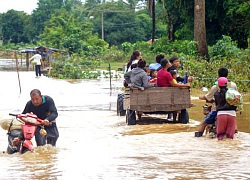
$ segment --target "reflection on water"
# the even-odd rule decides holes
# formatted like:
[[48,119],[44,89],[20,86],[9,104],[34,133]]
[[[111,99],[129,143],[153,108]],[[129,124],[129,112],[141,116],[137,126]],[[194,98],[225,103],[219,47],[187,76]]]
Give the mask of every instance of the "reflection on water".
[[[57,120],[60,136],[56,148],[51,146],[37,147],[33,153],[9,155],[5,153],[0,153],[0,179],[70,179],[74,178],[81,179],[250,179],[250,170],[249,163],[250,149],[249,104],[245,106],[245,110],[242,115],[238,115],[238,128],[240,132],[236,135],[234,140],[224,140],[220,142],[209,137],[195,138],[194,133],[203,117],[201,108],[204,102],[194,99],[193,103],[197,105],[189,110],[191,120],[189,125],[175,124],[167,124],[154,119],[149,115],[144,117],[140,125],[130,126],[125,126],[125,117],[116,117],[116,97],[122,83],[122,79],[112,81],[113,93],[110,97],[109,79],[91,80],[82,80],[74,83],[63,80],[57,80],[45,77],[35,78],[34,72],[20,72],[20,78],[22,91],[20,95],[17,76],[16,72],[5,72],[1,71],[0,76],[1,87],[0,92],[0,115],[6,115],[11,112],[16,113],[21,112],[29,97],[30,90],[34,88],[40,89],[42,93],[53,97],[59,112],[59,116]],[[0,129],[0,152],[5,151],[7,144],[6,130]],[[161,119],[167,118],[162,114]]]

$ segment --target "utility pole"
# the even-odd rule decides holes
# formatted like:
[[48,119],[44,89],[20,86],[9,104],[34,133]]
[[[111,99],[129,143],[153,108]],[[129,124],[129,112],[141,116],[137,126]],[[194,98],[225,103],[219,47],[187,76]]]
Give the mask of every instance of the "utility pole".
[[103,16],[104,18],[103,14],[104,12],[102,10],[102,38],[104,41],[104,19]]
[[[104,10],[100,11],[102,14],[101,24],[102,38],[104,41],[104,12],[132,12],[130,11],[126,11],[114,10],[102,11]],[[85,12],[96,12],[98,11],[91,10],[89,11],[82,11]]]

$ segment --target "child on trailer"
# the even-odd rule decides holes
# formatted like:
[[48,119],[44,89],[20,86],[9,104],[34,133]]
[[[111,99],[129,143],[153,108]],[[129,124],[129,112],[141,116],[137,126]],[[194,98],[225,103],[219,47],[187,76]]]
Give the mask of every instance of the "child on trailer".
[[150,78],[149,83],[152,84],[156,84],[157,80],[157,70],[153,69],[151,69],[150,72]]
[[[168,119],[171,119],[172,114],[173,116],[173,122],[177,122],[176,121],[178,114],[178,112],[176,111],[172,113],[169,113],[168,115]],[[174,82],[177,83],[177,74],[178,76],[177,71],[173,70],[171,70],[170,73],[172,75],[173,79]]]
[[171,70],[170,73],[172,75],[173,79],[174,82],[177,83],[177,71],[173,70]]
[[150,72],[149,66],[148,68],[147,65],[144,69],[147,75],[149,81],[151,79]]

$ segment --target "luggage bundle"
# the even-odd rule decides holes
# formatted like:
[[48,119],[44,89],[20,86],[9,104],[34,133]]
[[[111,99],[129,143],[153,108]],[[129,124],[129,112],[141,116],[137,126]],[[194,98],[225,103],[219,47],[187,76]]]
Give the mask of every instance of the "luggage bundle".
[[11,131],[15,129],[20,130],[21,130],[21,126],[23,123],[14,118],[9,118],[1,117],[0,115],[0,125],[4,130]]

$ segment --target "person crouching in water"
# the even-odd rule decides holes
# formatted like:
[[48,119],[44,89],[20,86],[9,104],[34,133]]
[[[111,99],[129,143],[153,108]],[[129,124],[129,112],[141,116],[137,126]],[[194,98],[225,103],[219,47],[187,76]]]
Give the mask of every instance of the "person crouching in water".
[[228,104],[225,97],[225,94],[227,90],[227,85],[228,81],[227,78],[223,77],[220,77],[218,80],[218,85],[220,89],[214,94],[215,101],[217,114],[217,128],[216,130],[217,134],[217,138],[218,140],[222,140],[226,134],[227,139],[228,138],[233,139],[234,137],[236,125],[236,111],[237,107],[232,105]]
[[153,87],[154,85],[149,83],[147,74],[144,69],[146,66],[146,61],[142,59],[141,58],[138,62],[137,68],[135,68],[128,72],[124,74],[125,81],[129,83],[127,84],[131,84],[132,87],[138,88],[142,90],[145,88]]

